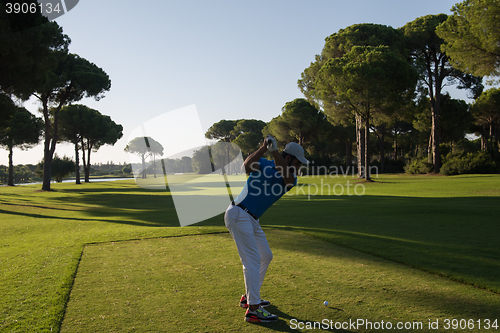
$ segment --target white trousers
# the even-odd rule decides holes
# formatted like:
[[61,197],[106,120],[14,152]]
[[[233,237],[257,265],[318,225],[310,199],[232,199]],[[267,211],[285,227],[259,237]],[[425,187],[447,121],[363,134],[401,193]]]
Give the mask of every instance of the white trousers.
[[246,212],[242,209],[236,206],[230,205],[225,213],[225,224],[229,231],[236,245],[240,259],[243,265],[243,272],[248,305],[252,305],[261,304],[260,291],[268,267],[273,257],[273,256],[266,237],[258,221],[253,218]]

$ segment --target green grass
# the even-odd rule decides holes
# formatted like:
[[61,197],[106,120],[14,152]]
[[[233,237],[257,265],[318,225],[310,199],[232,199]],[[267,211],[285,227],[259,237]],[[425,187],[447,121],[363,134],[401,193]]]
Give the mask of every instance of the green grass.
[[[261,224],[273,226],[287,225],[315,237],[367,253],[373,254],[463,282],[500,293],[500,225],[498,217],[500,213],[500,176],[446,177],[383,176],[374,183],[365,184],[366,191],[364,196],[311,196],[309,201],[299,195],[277,203],[279,209],[271,210],[261,219]],[[304,183],[322,182],[316,178]]]
[[[343,250],[338,245],[359,251],[377,256],[366,256],[366,260],[385,260],[405,264],[401,269],[418,268],[427,284],[432,279],[463,287],[454,280],[478,287],[471,289],[498,300],[500,290],[500,228],[497,221],[500,211],[500,176],[472,176],[440,177],[383,175],[373,183],[363,183],[366,191],[364,196],[334,195],[310,196],[301,194],[284,197],[262,217],[261,222],[271,234],[291,230],[323,240],[332,253],[329,260],[336,260],[334,253]],[[58,331],[63,318],[78,265],[91,264],[93,260],[86,257],[88,246],[81,262],[82,252],[86,245],[142,239],[222,232],[226,232],[221,215],[194,226],[180,228],[171,199],[165,192],[140,189],[131,180],[107,183],[73,184],[54,184],[52,193],[37,191],[40,186],[0,187],[0,291],[2,296],[0,332]],[[443,299],[453,300],[455,310],[443,314],[455,313],[474,316],[478,309],[486,313],[491,303],[475,300],[481,295],[460,303],[462,292],[454,291]],[[242,276],[235,249],[226,255],[235,262],[236,275],[229,275],[227,293],[222,300],[233,302],[233,290],[241,291]],[[302,189],[316,190],[314,185],[355,183],[353,179],[305,177],[301,179]],[[442,317],[430,301],[411,316],[402,313],[400,318]],[[312,320],[316,319],[282,307],[281,303],[279,309],[285,316]],[[298,267],[297,272],[303,274],[303,278],[315,281],[310,267]],[[363,285],[361,278],[348,271],[343,279],[349,279],[353,285]],[[356,293],[345,286],[345,305],[356,300]],[[284,296],[280,291],[283,285],[279,283],[267,295],[279,294],[277,301]],[[219,290],[208,282],[201,287],[213,295]],[[361,304],[367,312],[373,307],[384,308],[381,303]],[[287,251],[275,253],[274,269],[278,269],[279,253],[286,257]],[[432,295],[429,289],[429,300],[439,303],[440,293]],[[69,307],[65,323],[74,319]],[[268,282],[271,288],[274,271],[270,270]],[[379,313],[368,318],[383,318],[384,312]],[[244,324],[238,316],[235,320],[238,327]],[[403,306],[413,307],[410,297]],[[392,287],[404,290],[403,283]],[[368,275],[375,274],[377,263]],[[334,276],[331,283],[342,282]],[[294,242],[303,243],[294,238],[287,247]],[[354,319],[360,312],[351,312]],[[365,291],[375,288],[368,284]],[[315,310],[313,317],[322,313]],[[425,295],[419,301],[425,303]],[[215,269],[212,274],[220,273]]]
[[179,228],[174,208],[169,196],[164,193],[145,190],[136,187],[133,181],[122,182],[92,183],[78,186],[71,184],[53,184],[53,192],[38,192],[39,186],[23,186],[12,188],[4,187],[0,188],[0,272],[0,292],[2,296],[0,327],[1,332],[35,332],[58,330],[84,245],[90,243],[205,233],[224,230],[222,228],[200,227]]
[[[238,306],[239,296],[243,291],[242,271],[234,243],[229,235],[225,234],[177,237],[139,241],[97,244],[86,247],[79,268],[61,332],[129,332],[133,331],[154,332],[234,332],[249,329],[243,321],[244,311]],[[464,318],[477,320],[496,317],[500,303],[500,296],[444,279],[386,260],[341,247],[290,231],[270,230],[267,235],[275,257],[268,271],[267,281],[262,290],[263,296],[273,302],[270,311],[279,315],[280,321],[271,325],[251,325],[254,332],[278,331],[291,332],[298,323],[330,321],[335,322],[363,319],[372,322],[390,322],[395,328],[398,322],[421,323],[423,331],[428,331],[428,320],[444,322],[445,318]],[[378,331],[367,329],[363,324],[360,331]],[[322,306],[325,300],[329,301],[330,307]]]

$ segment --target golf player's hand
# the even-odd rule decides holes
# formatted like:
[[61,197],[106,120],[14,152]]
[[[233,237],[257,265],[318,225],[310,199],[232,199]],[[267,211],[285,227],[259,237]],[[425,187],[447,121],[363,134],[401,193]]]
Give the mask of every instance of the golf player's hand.
[[278,150],[276,141],[272,136],[268,135],[266,138],[268,151],[271,152],[277,151]]

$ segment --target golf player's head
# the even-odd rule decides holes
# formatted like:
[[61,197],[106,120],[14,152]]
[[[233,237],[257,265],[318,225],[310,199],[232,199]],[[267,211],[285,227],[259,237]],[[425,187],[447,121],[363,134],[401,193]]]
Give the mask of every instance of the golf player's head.
[[298,144],[294,142],[288,143],[283,151],[282,156],[286,162],[288,166],[294,170],[296,174],[302,164],[308,164],[309,162],[304,156],[304,149]]

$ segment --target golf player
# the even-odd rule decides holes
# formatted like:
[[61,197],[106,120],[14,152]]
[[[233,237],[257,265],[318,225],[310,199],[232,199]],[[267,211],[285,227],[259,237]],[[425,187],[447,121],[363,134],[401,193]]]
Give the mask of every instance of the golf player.
[[[260,298],[260,291],[268,267],[273,257],[272,253],[265,235],[259,223],[259,219],[266,210],[270,207],[288,191],[298,183],[296,175],[301,165],[309,163],[304,156],[304,150],[299,144],[292,142],[287,145],[281,155],[278,151],[275,139],[268,135],[259,149],[247,157],[244,163],[245,172],[249,175],[246,184],[239,196],[230,204],[225,213],[225,224],[236,244],[239,256],[243,265],[244,280],[246,293],[240,298],[240,306],[247,309],[244,319],[249,322],[272,322],[278,320],[278,316],[269,313],[263,308],[271,303]],[[261,157],[268,151],[272,154],[273,162]]]

